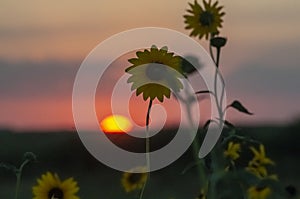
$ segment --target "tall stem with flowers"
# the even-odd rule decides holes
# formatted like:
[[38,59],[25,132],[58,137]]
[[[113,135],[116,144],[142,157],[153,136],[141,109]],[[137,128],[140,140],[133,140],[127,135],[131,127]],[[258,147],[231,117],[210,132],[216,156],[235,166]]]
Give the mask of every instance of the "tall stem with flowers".
[[[218,1],[213,2],[210,0],[203,0],[203,7],[195,0],[194,3],[189,3],[190,8],[187,10],[188,14],[184,15],[186,27],[187,30],[191,30],[190,36],[199,38],[200,39],[204,38],[209,41],[209,50],[211,58],[216,64],[214,80],[214,90],[211,95],[215,100],[217,106],[219,117],[206,122],[205,128],[212,122],[229,127],[229,133],[223,133],[220,140],[219,140],[209,156],[210,162],[207,166],[210,172],[207,176],[207,181],[202,185],[198,198],[203,199],[232,198],[264,199],[269,198],[286,198],[286,193],[280,188],[277,175],[268,173],[268,167],[275,164],[272,160],[266,157],[264,145],[255,140],[242,136],[236,134],[237,129],[228,121],[224,117],[225,113],[229,108],[233,108],[245,114],[252,115],[242,103],[237,100],[226,106],[222,103],[224,98],[225,86],[225,82],[221,75],[220,66],[221,49],[226,45],[227,39],[219,35],[225,13],[222,6],[218,6]],[[254,157],[250,159],[247,166],[241,165],[239,161],[242,152],[249,150],[253,153]],[[224,185],[224,182],[233,181],[229,191]],[[218,80],[221,81],[222,88],[218,91],[217,86]],[[196,94],[202,94],[207,92],[200,91]],[[252,145],[257,145],[260,149],[258,150]],[[212,49],[215,48],[215,53]]]
[[[194,140],[193,145],[195,159],[195,163],[187,166],[183,174],[197,165],[201,185],[197,199],[220,199],[218,198],[246,199],[288,198],[288,193],[284,191],[280,185],[277,175],[270,173],[269,168],[276,164],[266,156],[264,145],[258,141],[252,139],[238,134],[238,129],[230,122],[225,119],[225,114],[228,109],[232,108],[240,112],[249,115],[253,115],[240,101],[235,100],[228,105],[224,104],[225,92],[225,81],[222,76],[220,68],[221,49],[227,44],[227,38],[220,36],[220,29],[222,28],[224,12],[218,1],[203,0],[201,5],[195,0],[194,3],[189,3],[189,8],[184,16],[186,29],[191,31],[189,36],[208,40],[209,44],[209,50],[211,58],[215,64],[214,81],[214,88],[212,91],[204,90],[197,91],[196,94],[200,95],[205,94],[210,94],[216,104],[218,113],[218,118],[212,118],[205,123],[204,128],[205,130],[211,122],[218,124],[220,128],[223,126],[227,127],[226,131],[223,131],[221,137],[209,155],[202,159],[198,159],[199,140]],[[179,78],[186,78],[195,71],[194,67],[182,57],[176,55],[168,50],[166,46],[160,49],[154,45],[149,49],[136,52],[137,57],[128,60],[132,65],[125,70],[130,76],[127,82],[132,84],[132,90],[136,90],[136,96],[142,94],[144,100],[149,100],[148,110],[146,116],[146,133],[148,133],[149,127],[149,120],[153,101],[156,99],[162,103],[165,97],[170,99],[171,93],[171,89],[167,87],[169,81],[173,83],[172,92],[178,92],[184,88]],[[149,175],[139,174],[138,183],[131,185],[136,189],[140,189],[139,199],[143,198],[143,194],[149,177]],[[176,71],[181,75],[177,76],[167,75],[165,70],[160,70],[152,64],[162,64]],[[150,148],[149,136],[147,134],[146,143],[147,167],[150,168],[150,160],[149,156]],[[186,106],[189,121],[192,118],[190,109],[191,105],[187,101]],[[252,158],[248,158],[245,165],[244,154],[250,153]],[[146,83],[152,81],[157,81],[160,83]],[[129,173],[125,173],[124,176],[129,176]],[[222,85],[221,88],[216,85]]]

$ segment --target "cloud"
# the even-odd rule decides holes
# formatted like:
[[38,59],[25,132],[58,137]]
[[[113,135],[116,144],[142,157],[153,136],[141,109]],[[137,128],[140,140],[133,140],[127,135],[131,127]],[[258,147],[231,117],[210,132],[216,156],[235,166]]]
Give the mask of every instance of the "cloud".
[[237,99],[241,101],[248,108],[255,113],[254,117],[249,118],[249,117],[240,118],[238,113],[229,114],[228,117],[238,121],[257,123],[269,122],[270,123],[289,122],[299,116],[300,110],[299,106],[300,94],[299,90],[300,80],[299,76],[300,72],[298,51],[300,51],[300,44],[282,44],[278,43],[270,46],[264,50],[260,49],[261,54],[254,57],[238,67],[230,74],[225,77],[227,96],[230,100]]
[[[74,126],[72,116],[72,93],[74,81],[81,62],[77,60],[69,61],[50,60],[46,61],[24,61],[16,62],[1,60],[0,58],[0,93],[1,97],[0,104],[1,109],[0,116],[0,125],[18,129],[47,129],[70,128]],[[109,68],[111,72],[106,74],[104,81],[104,88],[101,93],[105,96],[110,90],[105,88],[118,77],[115,72],[116,69],[113,66]],[[101,98],[101,102],[107,99]],[[101,67],[101,63],[99,63],[99,67]]]
[[[0,87],[1,99],[18,99],[49,98],[57,98],[66,97],[71,100],[73,85],[77,72],[82,62],[78,60],[60,61],[62,60],[32,61],[21,61],[17,62],[1,60],[0,58]],[[115,60],[106,70],[100,80],[98,89],[101,89],[101,95],[107,95],[111,94],[114,85],[121,76],[125,74],[124,69],[129,65],[125,57]],[[99,60],[99,67],[104,67],[101,60]]]
[[60,96],[64,96],[67,94],[71,94],[72,88],[76,73],[79,67],[80,63],[79,61],[59,61],[51,60],[40,62],[23,61],[21,62],[11,62],[0,60],[0,88],[1,98],[23,98],[43,97]]
[[287,45],[283,46],[279,44],[269,47],[269,49],[260,55],[253,59],[248,61],[235,70],[229,75],[226,78],[227,86],[230,90],[251,94],[260,95],[268,97],[274,97],[278,96],[282,97],[286,96],[287,98],[292,97],[300,97],[299,89],[300,81],[299,75],[300,73],[300,63],[298,53],[300,50],[300,44]]

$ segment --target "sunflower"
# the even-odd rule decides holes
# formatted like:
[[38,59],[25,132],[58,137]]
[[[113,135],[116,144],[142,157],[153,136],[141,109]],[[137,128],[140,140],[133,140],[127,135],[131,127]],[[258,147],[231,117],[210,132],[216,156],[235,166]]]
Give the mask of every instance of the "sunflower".
[[46,172],[48,173],[42,175],[40,179],[37,179],[37,181],[38,185],[34,186],[32,190],[33,190],[33,195],[34,195],[33,199],[79,199],[79,197],[75,195],[79,190],[79,186],[78,188],[77,183],[73,178],[69,178],[63,181],[61,181],[57,174],[53,174],[49,172]]
[[182,69],[182,58],[179,56],[175,56],[174,53],[168,52],[168,48],[164,47],[160,49],[153,45],[150,50],[138,51],[136,54],[138,58],[134,58],[127,60],[133,65],[128,68],[124,71],[132,75],[127,80],[128,83],[133,83],[131,89],[136,91],[137,96],[143,93],[143,99],[146,101],[149,97],[152,101],[156,98],[162,103],[165,97],[170,98],[171,90],[177,92],[184,87],[183,86],[179,79],[184,77],[184,73]]
[[[144,167],[138,167],[128,172],[124,172],[122,177],[121,179],[121,183],[124,189],[127,193],[136,190],[142,189],[142,188],[146,182],[148,175]],[[137,172],[138,171],[142,173],[134,173]],[[136,172],[133,173],[133,170],[134,171]]]
[[241,147],[239,143],[237,143],[229,142],[228,147],[224,152],[224,156],[230,158],[231,160],[235,160],[239,158],[240,157],[239,152],[241,151]]
[[207,1],[203,0],[204,8],[201,7],[196,0],[195,0],[194,4],[189,3],[191,9],[186,10],[192,15],[184,15],[186,25],[185,29],[193,29],[189,36],[194,36],[197,37],[198,35],[200,40],[204,35],[207,40],[209,35],[210,34],[215,35],[219,33],[218,29],[222,27],[222,22],[223,22],[222,18],[225,14],[225,12],[221,12],[223,6],[218,6],[218,1],[216,1],[213,5],[211,1],[212,0]]
[[246,170],[254,175],[259,178],[264,178],[268,176],[268,172],[266,167],[263,165],[257,164],[256,162],[250,161],[247,167],[246,166]]
[[256,150],[254,147],[250,147],[250,150],[253,152],[254,156],[253,161],[256,162],[257,162],[264,165],[273,165],[275,164],[272,160],[267,157],[266,156],[264,145],[260,144],[259,149],[260,150]]
[[264,187],[256,186],[252,186],[248,189],[247,194],[248,192],[248,199],[265,199],[269,198],[269,197],[271,194],[271,189],[269,187],[263,186]]
[[277,180],[277,176],[275,175],[269,175],[267,170],[267,166],[269,165],[273,165],[275,164],[270,158],[266,157],[266,155],[264,145],[260,144],[259,149],[260,150],[255,149],[254,147],[250,147],[250,150],[253,152],[254,156],[252,160],[250,161],[249,162],[247,167],[246,168],[247,171],[253,174],[259,178],[268,178],[272,179]]

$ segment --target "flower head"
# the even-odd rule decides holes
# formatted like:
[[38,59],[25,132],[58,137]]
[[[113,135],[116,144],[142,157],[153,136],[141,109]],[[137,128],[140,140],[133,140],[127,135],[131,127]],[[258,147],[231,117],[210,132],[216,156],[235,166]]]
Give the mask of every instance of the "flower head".
[[[133,192],[131,191],[142,189],[143,186],[146,182],[148,175],[145,171],[146,171],[144,167],[139,167],[127,172],[123,173],[122,180],[121,178],[121,183],[126,192]],[[142,172],[140,173],[133,173],[133,171],[136,172]]]
[[272,160],[267,157],[266,156],[265,150],[263,145],[261,144],[259,147],[259,151],[254,148],[255,147],[250,147],[250,150],[253,152],[254,156],[252,160],[250,161],[249,162],[247,168],[246,166],[246,170],[253,174],[259,178],[266,178],[277,179],[277,176],[275,175],[268,175],[268,172],[266,166],[275,164]]
[[274,162],[270,159],[267,157],[266,156],[264,145],[260,144],[259,149],[259,151],[254,148],[255,147],[250,147],[250,150],[253,152],[254,156],[253,160],[252,161],[256,162],[263,165],[274,165]]
[[183,73],[181,65],[182,61],[181,57],[177,56],[174,56],[174,53],[169,53],[167,47],[160,48],[159,50],[156,46],[152,46],[150,50],[138,51],[136,54],[138,58],[134,58],[127,60],[133,65],[128,68],[124,71],[132,75],[130,76],[127,82],[129,83],[133,83],[131,89],[134,90],[136,89],[136,95],[143,93],[143,99],[146,100],[149,98],[153,101],[156,97],[159,101],[163,102],[164,97],[170,98],[171,89],[176,92],[177,92],[184,87],[178,78],[183,78],[184,73]]
[[266,177],[268,173],[266,167],[261,165],[253,164],[254,163],[250,161],[250,163],[249,163],[247,168],[246,166],[246,170],[258,177],[261,178],[265,177],[265,175]]
[[190,36],[200,37],[198,38],[201,39],[204,35],[207,40],[209,35],[210,34],[214,35],[219,33],[218,29],[222,27],[222,21],[223,23],[222,16],[226,15],[225,14],[224,12],[221,12],[223,6],[218,6],[218,1],[216,1],[213,5],[211,1],[212,0],[207,1],[203,0],[203,3],[204,7],[201,7],[196,0],[195,0],[194,4],[189,3],[190,7],[191,7],[188,11],[190,15],[184,15],[186,25],[185,29],[192,29]]
[[268,187],[262,186],[264,187],[255,186],[251,186],[248,190],[247,192],[248,196],[249,199],[267,199],[271,194],[271,189]]
[[230,142],[228,143],[228,147],[224,152],[224,156],[230,158],[231,160],[235,160],[239,158],[240,157],[239,152],[241,151],[241,147],[239,143]]
[[40,179],[37,179],[38,184],[32,188],[34,197],[32,198],[34,199],[79,199],[79,197],[75,195],[79,190],[79,186],[78,188],[77,183],[73,178],[69,178],[63,181],[61,181],[57,174],[53,174],[49,172],[46,172],[48,173],[42,175]]

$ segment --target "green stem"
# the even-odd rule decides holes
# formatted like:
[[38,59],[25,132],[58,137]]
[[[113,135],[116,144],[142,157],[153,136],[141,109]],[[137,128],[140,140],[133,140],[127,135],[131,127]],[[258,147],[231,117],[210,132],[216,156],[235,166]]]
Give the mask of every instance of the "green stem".
[[[223,102],[225,89],[224,87],[225,83],[223,78],[220,74],[220,80],[222,84],[221,95],[221,96],[219,104],[221,109],[222,109],[223,104],[222,104]],[[221,50],[220,46],[218,49],[217,47],[217,56],[216,65],[218,69],[219,67],[219,65]],[[220,111],[222,111],[222,114],[224,114],[223,110]]]
[[[224,97],[225,87],[224,89],[225,82],[222,76],[220,74],[220,79],[222,83],[222,87],[221,94],[220,102],[217,101],[217,74],[219,73],[218,68],[219,68],[219,64],[221,52],[221,47],[218,47],[217,50],[216,60],[215,61],[214,55],[212,51],[212,47],[210,41],[209,43],[210,55],[212,59],[216,65],[217,66],[215,74],[214,83],[215,96],[218,108],[219,114],[219,116],[221,116],[221,112],[223,116],[224,114],[224,113],[222,109],[222,104]],[[214,38],[213,37],[213,35],[210,35],[210,39]]]
[[[219,46],[217,49],[217,54],[216,56],[217,58],[215,62],[216,66],[215,74],[214,79],[214,96],[216,103],[218,111],[219,117],[221,119],[223,119],[224,112],[223,111],[222,104],[224,96],[224,91],[225,93],[224,86],[224,80],[221,75],[220,76],[219,74],[222,85],[221,96],[220,103],[218,100],[218,96],[217,85],[219,70],[219,63],[220,59],[221,49]],[[211,44],[209,44],[209,45],[211,49]],[[211,55],[213,59],[213,54],[211,54]]]
[[214,36],[212,35],[214,34],[210,34],[209,43],[209,49],[210,55],[214,63],[216,63],[212,49],[212,47],[210,41]]
[[[221,100],[219,103],[218,99],[218,95],[217,84],[219,69],[218,68],[218,64],[215,71],[214,82],[214,96],[218,111],[219,117],[222,121],[223,117],[222,102]],[[216,56],[219,57],[219,55]],[[223,91],[222,92],[223,94]]]
[[[147,169],[150,170],[150,142],[149,131],[150,115],[152,105],[153,101],[153,100],[150,99],[150,101],[148,107],[146,118],[146,142],[145,146],[146,152],[146,159]],[[150,172],[148,172],[146,181],[145,182],[140,193],[139,199],[142,199],[143,197],[144,192],[147,184],[150,178]]]
[[149,173],[147,176],[147,178],[144,184],[140,193],[139,199],[142,199],[143,197],[146,186],[146,185],[148,181],[148,177]]
[[[200,160],[198,156],[199,150],[199,143],[197,137],[197,132],[195,138],[196,138],[193,142],[192,147],[193,145],[193,153],[195,161],[200,161],[198,165],[197,163],[198,172],[201,183],[206,183],[206,175],[204,169],[204,164],[202,159]],[[188,121],[190,122],[190,126],[193,128],[194,128],[194,124],[191,122],[193,121],[192,119],[190,107],[188,104],[185,105],[188,117]]]
[[[215,199],[217,198],[216,187],[216,183],[215,178],[210,177],[208,188],[208,199]],[[213,151],[212,149],[211,156],[211,160],[212,162],[216,161],[215,155],[216,156],[214,149]],[[212,172],[218,172],[214,169],[216,168],[211,168],[212,170]]]
[[15,195],[15,199],[19,198],[18,197],[20,187],[21,181],[21,172],[18,170],[16,174],[17,179],[16,184]]
[[15,174],[16,174],[17,181],[16,182],[15,197],[15,199],[18,199],[19,192],[21,183],[22,172],[24,167],[28,162],[29,164],[29,160],[25,160],[22,164],[19,169],[17,169]]
[[146,119],[146,161],[148,169],[150,170],[150,153],[149,155],[150,151],[150,142],[149,129],[149,125],[150,115],[152,104],[152,102],[154,101],[150,100],[148,107]]
[[153,100],[150,99],[147,112],[146,119],[146,125],[147,131],[148,131],[150,119],[150,114],[153,101]]
[[[223,78],[221,75],[222,86],[221,97],[220,101],[221,109],[223,106],[223,102],[225,91],[225,83]],[[224,116],[225,110],[222,111],[222,112]]]
[[[217,53],[215,62],[216,66],[214,77],[214,97],[217,108],[218,114],[220,119],[219,123],[220,126],[221,124],[220,122],[223,122],[223,118],[224,114],[222,106],[223,106],[222,101],[223,103],[224,91],[224,81],[221,75],[219,75],[222,83],[221,98],[219,102],[218,97],[218,91],[217,86],[219,70],[219,65],[221,49],[222,48],[218,47],[216,53]],[[216,199],[216,196],[217,198],[215,187],[216,189],[216,183],[214,179],[210,178],[208,190],[208,198],[211,199]],[[217,155],[213,149],[211,153],[212,162],[216,161],[216,158],[215,158]],[[214,60],[213,54],[211,52],[212,59]],[[212,168],[214,173],[215,172],[217,171],[213,170],[217,168]],[[211,44],[209,44],[210,48],[211,50]]]
[[214,63],[216,63],[215,59],[213,54],[212,47],[210,44],[209,47],[210,55]]
[[221,48],[219,46],[217,49],[217,58],[216,63],[217,69],[219,67],[219,63],[220,57]]

